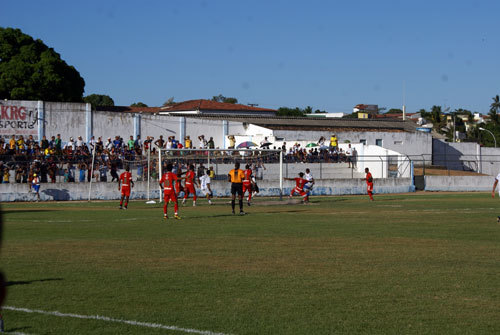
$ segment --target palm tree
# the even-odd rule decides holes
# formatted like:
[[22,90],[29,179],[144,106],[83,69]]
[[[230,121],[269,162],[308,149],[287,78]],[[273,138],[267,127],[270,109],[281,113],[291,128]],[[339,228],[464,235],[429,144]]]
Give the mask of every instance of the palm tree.
[[500,109],[500,99],[499,95],[496,95],[496,96],[491,99],[493,99],[493,103],[492,104],[491,102],[489,115],[493,123],[497,124],[499,123],[498,112]]

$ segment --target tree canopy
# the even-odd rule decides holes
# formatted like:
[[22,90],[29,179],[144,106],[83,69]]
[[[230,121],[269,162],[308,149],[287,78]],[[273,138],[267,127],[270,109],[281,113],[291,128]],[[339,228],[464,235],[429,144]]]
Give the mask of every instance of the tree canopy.
[[226,97],[221,94],[217,95],[219,96],[213,96],[212,101],[227,103],[237,104],[238,103],[238,99],[233,97]]
[[148,105],[142,102],[136,102],[138,103],[134,103],[129,106],[133,107],[148,107]]
[[114,102],[112,98],[107,95],[93,94],[90,95],[83,98],[84,102],[89,103],[91,104],[93,108],[100,106],[114,106]]
[[0,27],[0,98],[18,100],[37,100],[71,102],[81,102],[84,90],[85,82],[76,69],[66,63],[54,49],[48,47],[39,39],[34,40],[31,36],[24,34],[20,29],[6,28]]

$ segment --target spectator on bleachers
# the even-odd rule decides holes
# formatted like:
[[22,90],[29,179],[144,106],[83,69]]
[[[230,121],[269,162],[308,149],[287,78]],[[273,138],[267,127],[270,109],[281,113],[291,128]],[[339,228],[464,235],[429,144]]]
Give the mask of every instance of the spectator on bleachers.
[[199,143],[199,148],[201,149],[205,149],[207,145],[207,142],[204,136],[205,135],[200,135],[198,138],[200,142]]
[[185,137],[185,143],[184,147],[187,149],[191,149],[192,147],[192,142],[189,135]]
[[208,148],[210,149],[214,149],[215,147],[215,146],[214,142],[213,137],[210,137],[209,141],[207,143]]
[[159,149],[163,149],[165,146],[165,142],[162,135],[161,136],[160,134],[159,139],[157,139],[154,143],[158,148]]
[[128,143],[127,141],[127,146],[129,150],[134,150],[135,146],[135,142],[132,135],[129,138]]
[[113,142],[111,141],[111,137],[108,137],[108,138],[104,146],[105,150],[110,151],[113,149]]
[[84,142],[82,138],[82,136],[78,136],[78,137],[75,143],[76,144],[76,148],[80,148],[84,146]]

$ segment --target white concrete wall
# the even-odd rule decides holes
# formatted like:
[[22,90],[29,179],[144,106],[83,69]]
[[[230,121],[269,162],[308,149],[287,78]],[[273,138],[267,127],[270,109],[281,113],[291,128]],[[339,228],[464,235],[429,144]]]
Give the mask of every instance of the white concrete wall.
[[86,103],[68,103],[48,102],[44,102],[45,128],[45,133],[48,139],[52,136],[56,136],[57,134],[61,134],[61,137],[64,142],[68,141],[71,136],[76,140],[79,135],[85,140],[86,130],[86,114],[85,116],[86,107]]
[[[40,191],[41,200],[46,201],[87,200],[89,193],[89,183],[55,183],[53,184],[42,184]],[[323,180],[317,181],[311,195],[335,195],[358,194],[366,194],[366,183],[360,179],[337,179],[333,180]],[[0,188],[0,202],[27,201],[34,201],[36,198],[34,194],[29,192],[27,184],[2,184]],[[414,190],[410,179],[375,179],[374,194],[389,193],[394,193],[413,192]],[[120,198],[116,183],[92,183],[91,200],[116,200]],[[259,196],[280,196],[279,180],[259,181],[258,184],[260,191]],[[212,189],[216,197],[226,197],[230,196],[230,183],[224,180],[212,181]],[[136,182],[131,194],[131,199],[147,199],[147,182]],[[288,195],[295,186],[294,181],[286,181],[284,185],[283,194]],[[154,181],[151,185],[152,192],[151,194],[152,198],[158,198],[160,193],[156,183]]]
[[444,166],[450,169],[459,170],[470,170],[489,175],[496,176],[500,171],[500,148],[481,147],[476,143],[452,143],[441,140],[433,139],[433,158],[432,163],[435,165]]
[[[423,154],[432,155],[432,136],[428,133],[419,132],[411,133],[407,132],[367,131],[353,131],[351,132],[343,131],[341,132],[334,132],[337,136],[339,143],[344,143],[348,141],[352,144],[360,143],[362,140],[366,140],[366,145],[375,145],[377,139],[382,139],[382,146],[387,149],[392,150],[407,155],[419,155]],[[324,136],[328,143],[332,132],[320,131],[305,131],[301,130],[297,131],[278,130],[273,132],[275,137],[281,138],[291,145],[297,141],[302,141],[317,142],[321,136]]]
[[425,191],[447,191],[456,192],[479,191],[487,191],[491,192],[493,184],[495,179],[491,176],[425,176]]

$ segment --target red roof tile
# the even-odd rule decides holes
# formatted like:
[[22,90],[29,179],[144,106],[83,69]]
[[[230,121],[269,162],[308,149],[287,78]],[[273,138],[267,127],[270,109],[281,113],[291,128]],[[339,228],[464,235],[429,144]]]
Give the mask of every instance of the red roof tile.
[[162,106],[161,111],[171,112],[194,111],[204,111],[202,110],[211,111],[251,111],[260,112],[265,111],[272,112],[276,112],[276,110],[263,108],[254,107],[240,104],[223,103],[209,100],[199,99],[197,100],[190,100],[163,107]]

